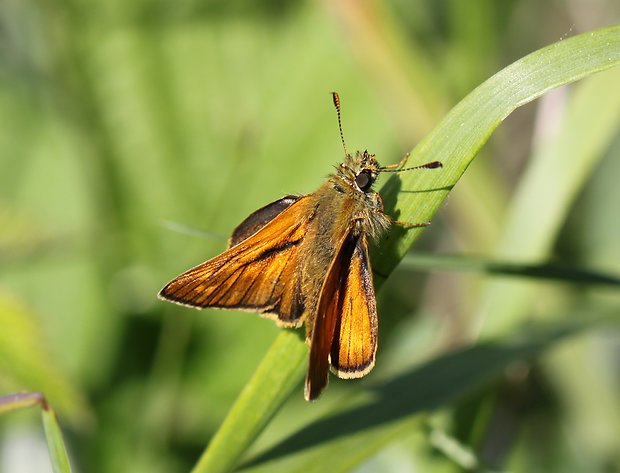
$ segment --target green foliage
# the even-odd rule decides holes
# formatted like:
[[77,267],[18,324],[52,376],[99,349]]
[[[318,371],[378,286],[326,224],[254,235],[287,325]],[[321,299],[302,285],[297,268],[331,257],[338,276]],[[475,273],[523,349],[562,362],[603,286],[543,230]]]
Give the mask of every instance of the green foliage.
[[46,441],[49,449],[51,464],[54,473],[70,473],[71,469],[68,456],[60,427],[54,410],[52,409],[43,395],[39,393],[18,393],[18,394],[0,397],[0,414],[14,410],[26,408],[38,405],[41,409],[42,418]]
[[[613,2],[596,1],[585,16],[574,3],[546,5],[517,2],[300,2],[126,2],[57,0],[37,2],[5,1],[0,7],[3,42],[0,64],[0,395],[23,390],[43,392],[58,412],[76,470],[150,472],[226,471],[234,467],[252,471],[609,471],[619,468],[620,382],[616,374],[620,221],[616,216],[620,193],[620,92],[618,68],[586,77],[620,63],[620,28],[603,26],[620,22],[620,12]],[[198,313],[158,301],[154,295],[169,278],[222,250],[229,231],[254,209],[288,193],[313,192],[342,154],[330,92],[340,92],[347,147],[375,152],[383,165],[395,162],[418,140],[409,164],[441,160],[443,169],[406,173],[386,180],[381,189],[388,212],[400,220],[434,222],[425,231],[396,229],[373,252],[379,294],[380,342],[376,369],[362,381],[333,380],[319,403],[304,403],[301,384],[307,352],[301,336],[250,314],[210,311]],[[0,446],[21,426],[41,435],[35,418],[13,412],[0,417]],[[404,256],[417,236],[416,250],[433,256]],[[541,101],[510,112],[542,95]],[[431,274],[409,271],[415,264]],[[568,88],[551,89],[584,78]],[[443,253],[463,255],[447,261]]]
[[[536,52],[503,70],[483,84],[456,106],[433,132],[414,149],[411,156],[414,164],[444,159],[444,167],[438,172],[421,172],[412,179],[413,173],[391,177],[382,190],[387,208],[402,207],[401,215],[406,219],[418,218],[422,221],[429,220],[497,125],[515,108],[535,98],[551,87],[568,83],[588,73],[606,69],[620,64],[620,26],[580,36]],[[322,438],[338,431],[337,426],[354,424],[355,429],[334,436],[347,438],[342,445],[335,441],[309,456],[301,455],[302,460],[287,462],[281,471],[323,471],[327,463],[329,471],[346,471],[375,452],[371,447],[350,455],[343,455],[343,451],[351,452],[354,445],[379,445],[395,436],[388,419],[394,418],[405,421],[407,412],[393,411],[400,395],[418,385],[429,386],[429,380],[420,379],[418,383],[411,383],[406,387],[390,385],[389,390],[399,394],[371,405],[365,410],[352,412],[348,420],[339,417],[332,423],[325,421],[314,437]],[[218,431],[223,437],[212,443],[205,457],[210,460],[196,467],[195,472],[216,472],[229,470],[239,452],[229,447],[239,438],[251,439],[250,432],[254,433],[253,421],[241,425],[233,421],[240,415],[233,411],[225,422],[226,431]],[[400,236],[386,239],[380,249],[383,253],[373,259],[381,274],[389,274],[390,268],[384,269],[388,258],[400,259],[408,248],[407,243],[420,233],[419,229],[405,229],[394,226]],[[428,397],[446,402],[453,396],[466,393],[474,379],[470,374],[464,386],[445,383]],[[507,359],[496,353],[489,353],[487,365],[477,360],[477,372],[483,375],[486,367],[493,368],[498,360],[503,360],[502,368],[522,357],[523,353]],[[266,392],[263,388],[254,394],[254,400],[243,399],[244,403],[261,406]],[[287,351],[298,353],[303,341],[290,336]],[[356,424],[354,420],[376,417],[381,428]],[[442,373],[442,369],[430,368],[429,371],[444,379],[455,379],[455,373]],[[604,84],[614,89],[620,75],[615,73],[611,82],[606,75]],[[539,228],[536,234],[548,239],[554,228],[550,225],[546,233]],[[453,363],[455,371],[460,374],[470,372],[458,363]],[[413,397],[411,410],[428,410],[430,406],[417,407]],[[620,114],[611,114],[612,123],[619,124]],[[557,337],[551,337],[540,346],[550,345]],[[262,409],[266,418],[271,416],[272,409]],[[580,161],[575,159],[569,169],[579,167]],[[372,430],[372,439],[365,438],[366,430]],[[609,134],[599,133],[598,136],[609,141]],[[620,112],[620,99],[612,110]],[[279,369],[282,376],[290,376],[290,372]],[[279,453],[290,452],[290,448],[282,447]],[[403,192],[404,188],[417,189],[411,193]],[[275,398],[282,395],[276,391],[270,397]],[[491,313],[496,314],[501,311],[501,306]],[[574,186],[580,182],[568,179]],[[265,471],[274,471],[270,464]],[[510,319],[506,314],[502,323]],[[310,448],[302,441],[303,448]]]
[[33,389],[41,386],[45,386],[48,398],[58,403],[66,414],[67,420],[77,425],[83,425],[92,421],[90,412],[85,399],[79,388],[73,385],[67,380],[66,375],[44,347],[45,343],[37,322],[36,315],[9,298],[0,299],[0,326],[4,328],[0,333],[0,370],[3,388],[8,391]]

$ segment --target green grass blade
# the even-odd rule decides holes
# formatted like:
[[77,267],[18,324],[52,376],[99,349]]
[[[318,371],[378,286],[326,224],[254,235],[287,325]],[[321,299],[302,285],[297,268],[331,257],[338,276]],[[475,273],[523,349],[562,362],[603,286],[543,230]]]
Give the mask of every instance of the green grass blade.
[[[397,219],[414,222],[430,221],[449,192],[456,183],[477,153],[500,123],[515,109],[539,97],[550,89],[573,82],[588,75],[605,70],[620,64],[620,25],[584,34],[552,44],[517,61],[496,74],[482,84],[456,105],[435,129],[413,149],[408,166],[437,160],[444,163],[443,169],[403,173],[392,176],[381,191],[387,211]],[[418,229],[404,229],[394,225],[388,243],[382,244],[380,257],[374,259],[376,268],[380,274],[390,274],[422,230]]]
[[564,264],[552,263],[527,264],[504,261],[495,261],[488,259],[476,257],[455,255],[443,255],[411,254],[405,256],[398,267],[398,271],[444,271],[479,272],[497,276],[508,276],[524,278],[549,280],[559,282],[599,285],[620,286],[620,277],[614,275]]
[[[435,129],[413,151],[408,165],[437,160],[444,162],[443,169],[404,173],[390,178],[382,190],[386,211],[397,219],[420,222],[430,220],[476,154],[499,124],[516,108],[537,98],[548,90],[620,64],[620,26],[609,28],[580,35],[554,44],[529,55],[504,69],[477,88],[455,107]],[[245,449],[260,431],[295,384],[301,379],[305,346],[299,337],[285,331],[276,341],[233,409],[193,472],[223,472],[231,469]],[[386,275],[391,272],[420,233],[419,229],[405,229],[395,226],[373,261],[377,272]],[[344,450],[339,453],[345,463],[352,456],[369,456],[373,450],[369,447],[363,451]],[[278,351],[295,360],[295,369],[282,369],[281,361],[275,356],[276,346]],[[281,386],[282,392],[272,388],[265,392],[260,390],[270,385]],[[251,415],[246,421],[243,416],[246,412]]]
[[[510,206],[499,244],[495,252],[494,258],[517,260],[524,262],[540,261],[550,257],[553,246],[574,202],[596,166],[605,155],[605,151],[616,137],[620,121],[620,69],[613,69],[577,85],[568,99],[556,133],[537,146],[520,182]],[[536,297],[537,286],[527,283],[497,279],[488,283],[479,310],[480,330],[483,335],[504,332],[519,323],[530,310],[532,302]]]
[[45,434],[51,461],[54,473],[70,473],[71,469],[67,452],[60,427],[54,410],[43,399],[42,408],[42,417]]

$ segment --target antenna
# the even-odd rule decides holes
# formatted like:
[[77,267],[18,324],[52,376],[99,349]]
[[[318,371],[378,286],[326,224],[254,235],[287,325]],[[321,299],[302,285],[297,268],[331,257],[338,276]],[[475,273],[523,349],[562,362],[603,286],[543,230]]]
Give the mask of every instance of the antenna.
[[333,98],[333,102],[337,112],[337,116],[339,129],[341,140],[345,154],[348,155],[348,153],[345,142],[342,128],[341,119],[341,111],[340,100],[339,96],[337,92],[331,92]]
[[407,168],[393,169],[389,169],[389,166],[383,167],[379,169],[379,172],[400,172],[419,169],[434,169],[439,168],[444,166],[440,161],[434,161],[428,163],[412,167]]

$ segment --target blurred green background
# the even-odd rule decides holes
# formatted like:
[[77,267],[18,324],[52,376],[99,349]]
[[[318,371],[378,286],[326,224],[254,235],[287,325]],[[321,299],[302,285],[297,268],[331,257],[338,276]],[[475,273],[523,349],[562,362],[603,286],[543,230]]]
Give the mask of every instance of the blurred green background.
[[[0,8],[0,395],[21,390],[42,390],[59,413],[76,471],[188,472],[279,331],[272,322],[250,314],[185,309],[156,300],[157,291],[173,276],[221,251],[232,228],[252,211],[284,194],[313,192],[343,155],[329,91],[341,93],[345,137],[350,149],[369,149],[384,164],[396,163],[465,95],[492,74],[530,52],[563,38],[620,22],[620,6],[616,0],[404,1],[204,1],[2,0]],[[551,93],[512,114],[487,144],[414,249],[419,253],[475,255],[512,262],[554,261],[620,275],[620,144],[618,103],[593,79]],[[498,376],[355,465],[355,471],[461,471],[468,466],[448,445],[473,452],[492,471],[620,472],[620,346],[617,327],[602,326],[554,347],[533,363],[517,362]],[[301,385],[259,441],[258,449],[347,402],[348,395],[442,353],[530,319],[544,319],[595,300],[619,308],[617,288],[497,278],[481,273],[411,271],[410,265],[396,271],[379,294],[380,338],[377,367],[367,379],[347,382],[333,379],[319,404],[303,403]],[[526,206],[533,225],[510,228],[510,215],[528,170],[570,137],[589,159],[579,171],[580,184],[554,213],[558,229],[535,252],[521,253],[521,245],[540,224],[537,212],[565,177],[562,164],[546,172],[542,193]],[[41,427],[36,412],[20,412],[0,417],[0,467],[45,472]],[[596,80],[619,84],[617,71],[608,71]],[[578,121],[563,129],[568,116]]]

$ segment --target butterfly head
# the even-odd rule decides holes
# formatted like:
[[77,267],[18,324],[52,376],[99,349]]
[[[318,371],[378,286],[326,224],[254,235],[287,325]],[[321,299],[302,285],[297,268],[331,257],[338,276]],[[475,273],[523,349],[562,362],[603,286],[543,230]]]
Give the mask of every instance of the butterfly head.
[[337,167],[338,175],[356,187],[360,191],[365,193],[370,191],[381,169],[377,161],[375,156],[365,151],[357,151],[355,155],[345,154],[345,161]]
[[361,152],[357,151],[354,156],[348,153],[342,129],[340,97],[336,92],[332,92],[333,103],[336,109],[339,129],[341,140],[345,155],[345,160],[337,168],[337,175],[344,179],[359,191],[365,193],[369,193],[377,177],[380,172],[388,172],[395,173],[417,169],[434,169],[442,166],[441,162],[435,161],[413,167],[403,168],[402,165],[408,160],[408,155],[398,164],[381,167],[377,161],[375,155],[371,154],[366,151]]

